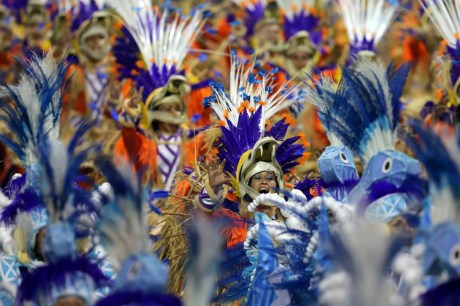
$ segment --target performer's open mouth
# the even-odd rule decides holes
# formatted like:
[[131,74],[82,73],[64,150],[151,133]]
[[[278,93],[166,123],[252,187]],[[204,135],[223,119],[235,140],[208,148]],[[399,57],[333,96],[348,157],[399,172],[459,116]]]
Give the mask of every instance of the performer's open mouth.
[[269,193],[269,189],[266,187],[262,187],[259,189],[259,193],[262,194],[267,194]]

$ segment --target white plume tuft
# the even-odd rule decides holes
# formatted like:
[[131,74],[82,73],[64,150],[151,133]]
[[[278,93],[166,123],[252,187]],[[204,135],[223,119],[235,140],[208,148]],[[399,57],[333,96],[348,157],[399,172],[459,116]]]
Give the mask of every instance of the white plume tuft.
[[164,64],[169,70],[174,66],[181,67],[185,58],[189,51],[192,43],[204,25],[203,13],[202,9],[198,8],[193,15],[184,17],[178,11],[175,16],[170,13],[169,7],[165,7],[162,13],[155,12],[150,0],[112,0],[106,4],[113,7],[123,20],[125,26],[135,40],[140,51],[143,59],[150,72],[151,72],[153,62],[160,67]]
[[374,47],[378,44],[391,24],[395,17],[398,9],[397,5],[390,4],[389,1],[383,0],[337,0],[342,15],[349,39],[351,44],[361,45],[362,42],[373,42]]

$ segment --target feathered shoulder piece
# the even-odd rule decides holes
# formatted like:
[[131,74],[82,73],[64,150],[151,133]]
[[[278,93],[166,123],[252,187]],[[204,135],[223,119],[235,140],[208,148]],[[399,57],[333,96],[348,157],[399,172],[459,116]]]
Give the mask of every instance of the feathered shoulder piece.
[[[419,121],[415,120],[410,123],[413,134],[404,134],[404,140],[417,157],[424,165],[429,177],[431,191],[433,195],[433,219],[444,220],[452,219],[453,215],[458,221],[460,217],[460,208],[458,205],[460,198],[460,131],[453,135],[445,135],[441,137],[430,128]],[[443,213],[443,217],[435,214],[439,212]]]
[[[395,139],[395,131],[398,124],[401,105],[400,98],[402,94],[407,75],[410,69],[410,65],[404,65],[394,71],[391,66],[387,71],[378,63],[362,59],[353,69],[349,68],[344,69],[341,81],[336,93],[319,85],[320,94],[314,94],[314,103],[318,105],[320,116],[329,118],[326,126],[330,134],[334,135],[357,156],[366,164],[373,155],[380,151],[394,149]],[[324,88],[326,93],[321,92]],[[328,114],[332,112],[332,117]]]
[[[124,34],[129,34],[126,39],[118,39],[114,49],[114,53],[119,63],[123,65],[122,69],[124,73],[123,77],[131,77],[137,81],[137,89],[144,88],[144,100],[158,88],[164,87],[171,76],[181,74],[184,60],[189,51],[194,40],[203,27],[206,14],[202,6],[197,7],[190,16],[184,16],[180,11],[171,7],[170,2],[166,1],[161,11],[154,8],[149,0],[115,0],[108,3],[122,19],[125,29]],[[133,51],[133,43],[137,47],[141,63],[138,59],[129,62],[124,59],[125,54],[123,47]]]
[[447,49],[452,61],[450,71],[450,79],[451,83],[450,86],[458,86],[457,82],[460,76],[460,67],[459,63],[460,57],[460,43],[459,39],[460,27],[460,5],[459,1],[452,0],[446,1],[424,0],[419,0],[426,13],[433,23],[438,31],[444,39],[447,44]]
[[0,99],[3,106],[0,116],[0,120],[6,124],[12,136],[6,134],[0,135],[0,140],[12,149],[21,160],[26,167],[30,166],[37,161],[39,149],[39,142],[42,137],[57,138],[59,134],[59,129],[60,117],[62,106],[62,100],[65,87],[65,76],[68,68],[66,64],[62,62],[58,63],[54,60],[52,54],[48,53],[46,57],[41,58],[37,55],[33,55],[30,61],[21,61],[20,64],[24,70],[17,84],[13,85],[4,84],[0,89]]
[[381,40],[393,21],[397,13],[399,5],[398,1],[376,0],[338,0],[337,3],[341,12],[350,43],[350,48],[349,63],[352,63],[360,52],[376,53],[376,47]]
[[[283,141],[286,134],[288,125],[283,120],[276,123],[270,130],[266,132],[267,121],[280,111],[303,100],[303,93],[299,95],[295,94],[297,86],[289,88],[285,82],[278,90],[274,91],[274,80],[272,71],[260,70],[256,72],[257,65],[252,65],[247,68],[248,63],[237,58],[232,50],[232,61],[230,75],[230,86],[228,94],[221,83],[210,83],[214,94],[204,100],[205,107],[211,107],[220,120],[222,132],[221,141],[225,148],[220,153],[221,160],[226,159],[226,171],[234,175],[240,158],[244,153],[251,149],[262,137],[272,137],[278,141]],[[297,140],[296,138],[291,144]]]
[[319,43],[321,37],[319,33],[314,33],[318,25],[320,18],[318,11],[317,2],[320,1],[308,0],[277,0],[278,7],[280,8],[283,16],[285,38],[288,40],[300,31],[306,31],[315,44]]

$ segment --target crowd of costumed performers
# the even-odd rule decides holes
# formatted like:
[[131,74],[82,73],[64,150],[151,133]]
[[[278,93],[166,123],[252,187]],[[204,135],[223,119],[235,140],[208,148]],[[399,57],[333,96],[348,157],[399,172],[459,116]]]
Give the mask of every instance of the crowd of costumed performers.
[[0,0],[0,305],[63,306],[175,306],[239,305],[262,306],[460,306],[460,0]]

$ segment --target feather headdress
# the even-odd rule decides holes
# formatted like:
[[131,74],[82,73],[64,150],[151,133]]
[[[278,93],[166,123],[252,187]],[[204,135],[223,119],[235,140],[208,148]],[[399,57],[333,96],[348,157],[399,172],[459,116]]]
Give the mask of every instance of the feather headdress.
[[65,1],[61,1],[60,8],[58,9],[68,9],[72,12],[72,17],[71,32],[74,33],[78,32],[82,27],[85,24],[93,17],[94,13],[98,12],[103,10],[105,3],[105,1],[88,0],[78,0],[78,5],[72,6],[72,4]]
[[304,83],[308,87],[306,100],[310,102],[317,108],[320,120],[326,132],[330,144],[321,155],[318,160],[318,166],[320,170],[323,183],[327,194],[332,196],[336,199],[342,201],[350,190],[355,186],[359,178],[350,150],[345,146],[337,135],[332,127],[332,122],[338,119],[338,110],[333,108],[334,102],[334,96],[336,92],[335,84],[331,78],[323,75],[317,82],[312,77]]
[[0,97],[3,103],[3,114],[0,115],[0,119],[6,123],[12,135],[0,135],[0,139],[16,153],[26,168],[26,174],[11,181],[4,193],[13,201],[6,208],[2,210],[1,221],[7,225],[15,222],[16,217],[19,212],[30,212],[42,203],[39,194],[40,179],[38,175],[38,164],[42,157],[41,143],[48,139],[57,140],[59,133],[60,114],[62,107],[63,92],[65,88],[65,77],[68,66],[64,63],[55,63],[51,53],[41,59],[35,54],[29,62],[21,62],[24,70],[17,85],[4,85],[0,91]]
[[265,16],[265,9],[267,4],[267,0],[255,0],[251,1],[243,0],[232,0],[232,2],[245,9],[245,15],[244,22],[246,29],[246,37],[251,38],[254,33],[256,26]]
[[31,0],[6,0],[1,3],[6,7],[7,7],[9,11],[13,14],[16,20],[16,23],[21,24],[23,21],[23,19],[28,3]]
[[15,85],[4,85],[0,90],[0,98],[3,104],[2,114],[0,116],[0,120],[4,122],[13,134],[13,137],[4,134],[0,136],[0,140],[10,147],[27,167],[36,162],[39,155],[39,142],[41,138],[52,138],[57,139],[59,135],[60,117],[62,106],[62,100],[65,87],[65,77],[67,70],[67,65],[64,63],[57,63],[53,58],[50,52],[45,58],[40,59],[38,55],[33,55],[30,62],[20,61],[21,66],[24,67],[24,72],[21,74],[19,82]]
[[41,177],[40,193],[44,199],[44,203],[46,204],[50,222],[54,223],[63,221],[70,222],[74,222],[72,215],[75,211],[78,205],[81,210],[77,213],[82,213],[85,209],[89,212],[93,210],[93,206],[90,201],[91,194],[79,189],[76,185],[78,173],[83,162],[87,160],[89,153],[97,147],[93,146],[85,148],[79,148],[83,137],[92,125],[83,123],[78,128],[69,143],[67,149],[62,145],[60,141],[54,140],[45,141],[41,143],[42,152],[40,161]]
[[398,1],[374,0],[338,0],[337,3],[340,9],[347,32],[350,43],[350,54],[349,59],[350,63],[355,59],[359,52],[364,51],[369,51],[375,53],[377,44],[381,41],[385,33],[390,26],[396,15],[398,10]]
[[41,149],[40,159],[38,167],[41,180],[39,196],[43,198],[42,202],[46,205],[48,217],[43,254],[47,264],[36,269],[32,272],[25,274],[19,290],[18,299],[21,303],[28,301],[40,301],[40,304],[47,305],[54,304],[61,296],[76,296],[82,298],[88,303],[92,303],[93,292],[96,288],[108,284],[109,280],[105,276],[96,263],[91,262],[89,258],[83,256],[79,256],[76,241],[78,234],[78,225],[79,217],[85,214],[96,213],[90,201],[90,193],[85,198],[84,191],[76,189],[75,182],[79,168],[88,155],[90,149],[76,150],[84,134],[88,129],[90,125],[82,125],[77,131],[66,150],[59,141],[46,139],[40,143]]
[[336,94],[328,92],[328,96],[334,97],[321,102],[331,103],[331,108],[335,114],[331,116],[329,128],[354,155],[360,158],[366,168],[360,181],[347,196],[348,202],[358,206],[360,212],[377,199],[392,193],[410,194],[420,199],[426,195],[426,183],[420,175],[419,162],[395,150],[396,131],[399,121],[401,106],[400,98],[402,94],[407,75],[410,69],[410,65],[404,65],[394,71],[392,66],[386,71],[380,64],[367,60],[361,60],[355,63],[355,68],[345,68]]
[[316,10],[316,1],[310,0],[277,0],[278,7],[280,8],[284,18],[284,30],[286,41],[300,31],[306,31],[314,43],[318,44],[321,37],[320,33],[315,31],[320,19]]
[[[395,132],[398,124],[401,107],[401,97],[407,75],[410,69],[410,65],[404,65],[391,74],[391,68],[387,71],[378,63],[367,61],[359,61],[354,69],[344,69],[342,79],[335,94],[326,89],[326,93],[317,95],[313,102],[319,106],[318,111],[323,118],[329,117],[328,128],[329,133],[334,135],[357,156],[366,164],[379,151],[394,149],[396,137]],[[331,117],[329,113],[332,109],[334,113]]]
[[[170,7],[169,1],[165,1],[163,12],[155,11],[150,1],[146,0],[137,1],[133,0],[115,0],[108,3],[119,15],[123,21],[126,30],[123,34],[130,34],[124,39],[118,39],[113,51],[118,62],[125,65],[122,70],[129,74],[124,76],[136,79],[138,89],[144,87],[144,102],[157,89],[165,86],[172,75],[182,74],[182,66],[194,40],[204,25],[204,18],[206,13],[201,6],[194,10],[193,14],[189,16],[184,16]],[[124,58],[126,54],[122,48],[133,49],[133,45],[139,49],[135,54],[140,53],[141,65],[137,59],[128,63]]]
[[[284,120],[278,122],[267,132],[266,127],[269,119],[282,110],[302,100],[304,96],[296,96],[294,93],[297,87],[290,88],[284,84],[274,93],[273,72],[262,70],[256,72],[257,65],[245,69],[245,62],[238,59],[232,51],[232,64],[230,74],[230,87],[228,95],[221,83],[210,83],[214,94],[204,100],[205,107],[211,107],[220,120],[222,132],[221,140],[224,146],[220,153],[221,160],[226,160],[225,170],[235,176],[241,156],[249,150],[261,139],[265,137],[272,137],[278,141],[283,141],[288,127]],[[301,157],[297,154],[302,147],[294,144],[299,137],[295,137],[280,145],[276,154],[277,159],[284,159],[283,171],[287,172],[289,168],[297,165],[290,163]]]

